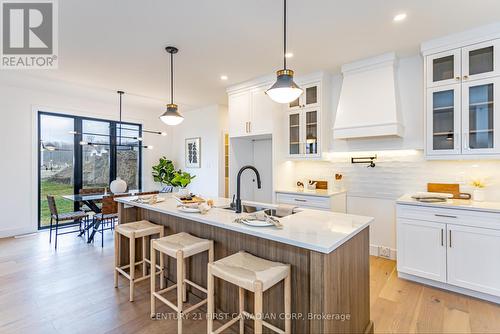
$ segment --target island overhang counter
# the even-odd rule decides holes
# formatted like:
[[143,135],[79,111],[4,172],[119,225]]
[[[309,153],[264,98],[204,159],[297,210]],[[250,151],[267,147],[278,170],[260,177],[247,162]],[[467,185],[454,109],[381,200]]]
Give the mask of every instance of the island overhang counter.
[[[133,197],[116,198],[119,203],[119,224],[142,220],[165,226],[165,235],[183,232],[214,241],[215,261],[240,251],[245,251],[262,258],[291,265],[292,297],[292,333],[355,333],[373,332],[373,324],[370,319],[369,284],[369,226],[374,218],[306,209],[280,219],[284,228],[266,227],[252,227],[233,222],[238,214],[223,208],[229,205],[228,199],[216,199],[214,208],[204,215],[178,211],[176,199],[166,195],[166,201],[152,205],[135,202]],[[277,327],[284,328],[283,283],[279,283],[264,293],[264,319]],[[220,280],[215,281],[215,302],[217,312],[222,316],[238,313],[238,288]],[[201,254],[187,260],[187,273],[190,280],[202,286],[207,284],[206,266],[208,259],[206,254]],[[176,272],[175,260],[169,258],[165,260],[167,281],[175,282]],[[121,264],[128,263],[128,243],[122,240],[119,252]],[[188,301],[195,303],[206,296],[201,292],[191,288],[188,292]],[[253,311],[253,295],[247,290],[245,310]],[[136,249],[141,250],[141,240],[137,239]],[[254,321],[245,321],[250,331]],[[274,207],[268,204],[258,204],[265,207]],[[142,254],[137,254],[137,259],[141,258]]]

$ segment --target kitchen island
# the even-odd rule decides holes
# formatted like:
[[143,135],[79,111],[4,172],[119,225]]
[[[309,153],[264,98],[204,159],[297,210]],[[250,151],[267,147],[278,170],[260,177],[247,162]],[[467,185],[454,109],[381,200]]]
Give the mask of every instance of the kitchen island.
[[[205,214],[180,212],[176,200],[167,195],[164,202],[151,205],[138,203],[131,198],[116,198],[119,205],[119,219],[121,224],[134,221],[145,220],[165,226],[165,235],[186,231],[198,237],[214,240],[216,260],[243,250],[262,258],[291,265],[292,297],[292,333],[318,333],[373,332],[373,324],[370,319],[369,286],[369,225],[374,218],[306,209],[280,219],[284,228],[266,227],[250,227],[233,221],[239,214],[224,208],[230,204],[227,199],[215,199],[215,207]],[[283,329],[283,282],[265,292],[263,302],[266,321]],[[215,303],[217,311],[226,314],[238,313],[238,288],[217,279],[215,285]],[[191,281],[206,287],[206,274],[207,254],[201,254],[188,260],[187,271]],[[175,260],[169,258],[166,262],[166,276],[169,281],[175,282]],[[122,242],[120,250],[121,263],[128,263],[128,248],[126,242]],[[192,288],[189,292],[189,301],[196,302],[206,295]],[[252,292],[247,292],[245,310],[253,310]],[[246,326],[251,329],[253,321],[245,321]],[[270,208],[274,205],[258,204]],[[141,249],[139,244],[136,249]]]

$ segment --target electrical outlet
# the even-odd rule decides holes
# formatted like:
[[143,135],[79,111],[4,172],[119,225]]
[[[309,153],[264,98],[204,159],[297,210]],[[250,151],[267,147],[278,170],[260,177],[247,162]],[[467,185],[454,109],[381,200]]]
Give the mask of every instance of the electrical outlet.
[[390,258],[391,252],[390,248],[389,247],[379,246],[379,256],[381,257]]

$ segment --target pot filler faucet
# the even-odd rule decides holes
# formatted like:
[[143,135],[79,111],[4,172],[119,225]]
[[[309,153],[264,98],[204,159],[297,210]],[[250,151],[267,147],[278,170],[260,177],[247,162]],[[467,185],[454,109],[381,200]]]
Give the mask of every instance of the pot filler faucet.
[[241,176],[243,172],[247,169],[250,169],[254,171],[256,175],[257,179],[257,185],[258,189],[261,189],[261,182],[260,175],[258,171],[254,166],[248,165],[247,166],[243,166],[239,171],[237,175],[237,186],[236,193],[235,208],[235,212],[237,213],[241,213],[242,211],[242,207],[240,195],[241,180]]

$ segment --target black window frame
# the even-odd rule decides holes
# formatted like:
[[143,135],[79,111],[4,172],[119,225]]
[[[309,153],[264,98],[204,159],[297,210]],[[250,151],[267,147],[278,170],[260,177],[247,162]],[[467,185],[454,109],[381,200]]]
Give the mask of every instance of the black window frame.
[[[41,115],[70,118],[73,119],[74,131],[81,134],[83,127],[82,125],[84,120],[108,122],[110,125],[110,140],[109,144],[110,160],[110,171],[109,180],[115,180],[117,175],[117,165],[116,161],[117,155],[117,125],[121,123],[115,120],[104,119],[98,118],[58,113],[39,110],[37,116],[37,178],[38,188],[37,186],[38,196],[37,208],[38,213],[37,220],[38,230],[46,229],[50,226],[41,226],[41,174],[41,170],[40,166],[41,162]],[[73,192],[76,195],[83,186],[83,148],[80,142],[82,135],[74,135],[74,141],[73,164],[73,175],[74,179]],[[142,190],[142,177],[143,147],[142,142],[138,141],[138,151],[139,155],[138,172],[138,188]],[[143,137],[143,128],[141,123],[123,122],[120,124],[127,125],[138,126],[139,130],[139,137]],[[79,202],[74,202],[74,210],[79,210]]]

